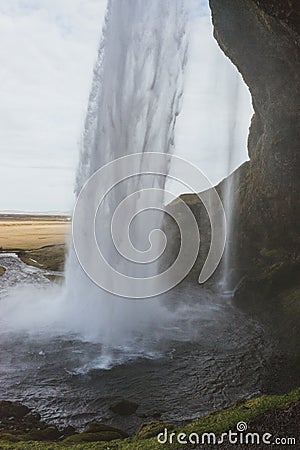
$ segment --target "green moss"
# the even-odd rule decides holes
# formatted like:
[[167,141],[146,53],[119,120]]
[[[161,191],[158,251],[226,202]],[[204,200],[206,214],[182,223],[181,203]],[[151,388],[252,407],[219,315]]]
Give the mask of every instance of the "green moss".
[[111,426],[101,423],[90,423],[84,431],[86,433],[97,433],[105,431],[106,432],[110,431],[116,433],[117,433],[121,436],[119,437],[128,437],[128,434],[123,431]]
[[[16,442],[18,442],[24,440],[24,438],[22,435],[18,435],[14,433],[15,434],[8,432],[1,432],[0,435],[0,444],[1,442],[1,441]],[[0,446],[1,448],[1,443]]]
[[60,437],[60,433],[56,427],[51,427],[51,426],[41,430],[34,430],[29,432],[26,436],[27,436],[27,440],[32,440],[43,441],[43,440],[47,441],[51,441],[56,440]]
[[145,439],[157,436],[159,433],[163,432],[166,427],[168,430],[172,430],[174,427],[173,425],[169,423],[155,422],[150,422],[142,425],[139,430],[135,437],[138,439]]
[[234,406],[208,415],[201,419],[195,421],[184,428],[184,432],[196,431],[198,433],[210,432],[220,433],[229,429],[235,427],[236,423],[242,420],[248,422],[259,416],[267,411],[277,408],[285,408],[294,403],[300,400],[300,388],[285,395],[271,396],[265,395],[251,399],[243,403],[235,405]]
[[286,259],[286,250],[281,248],[277,249],[268,249],[264,248],[260,250],[260,255],[265,258],[267,258],[272,261],[281,261],[284,259]]
[[111,431],[105,430],[107,431],[93,432],[85,432],[73,435],[65,439],[64,442],[66,444],[80,443],[89,442],[97,442],[101,441],[108,442],[114,440],[122,439],[123,435],[117,431]]
[[21,260],[25,263],[32,266],[55,271],[62,271],[64,267],[65,260],[66,254],[66,245],[55,245],[41,248],[36,250],[28,251],[20,251],[18,255]]
[[[108,446],[111,450],[162,450],[162,445],[157,442],[156,435],[151,438],[146,438],[146,433],[154,430],[158,433],[166,427],[169,431],[171,427],[161,423],[156,422],[144,425],[135,437],[119,440],[121,439],[103,442],[106,433],[106,439],[114,439],[113,432],[84,432],[67,438],[60,442],[55,443],[35,442],[9,442],[8,435],[5,441],[0,441],[0,449],[6,450],[10,449],[23,450],[87,450],[107,450]],[[187,434],[192,432],[200,434],[207,432],[221,433],[234,428],[239,421],[249,422],[266,412],[276,409],[284,409],[294,403],[300,401],[300,389],[298,389],[284,395],[271,396],[265,395],[241,402],[229,408],[211,413],[183,427],[176,429],[178,433],[182,432]],[[178,444],[170,445],[169,443],[168,448],[181,448]]]
[[282,307],[284,311],[289,313],[292,316],[299,316],[300,314],[300,287],[298,286],[294,288],[283,292],[280,296],[280,300]]

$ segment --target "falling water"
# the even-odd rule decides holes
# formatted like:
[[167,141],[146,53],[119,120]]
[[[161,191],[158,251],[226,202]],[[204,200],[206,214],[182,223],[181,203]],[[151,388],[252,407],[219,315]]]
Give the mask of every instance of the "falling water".
[[[174,144],[174,129],[176,118],[179,113],[187,48],[186,31],[186,14],[181,0],[159,1],[132,0],[122,1],[109,0],[102,40],[100,46],[89,103],[78,172],[76,190],[78,194],[87,179],[101,167],[114,159],[128,154],[142,152],[172,152]],[[130,299],[116,298],[94,285],[81,268],[72,247],[66,269],[66,280],[65,309],[74,331],[82,333],[89,338],[96,338],[106,345],[117,345],[126,341],[140,332],[146,334],[145,321],[152,334],[163,319],[165,313],[158,300],[134,301]],[[161,189],[156,202],[161,204],[165,177],[153,176],[136,177],[119,185],[109,197],[105,200],[97,227],[97,237],[108,261],[130,275],[137,275],[137,265],[121,264],[113,243],[106,235],[112,214],[118,204],[136,190],[156,186]],[[146,214],[142,214],[135,223],[133,239],[141,251],[148,238],[147,232],[159,227],[162,219],[160,215],[151,218]],[[158,268],[155,264],[149,267],[153,274]],[[93,253],[96,248],[86,248],[87,252]],[[168,167],[162,167],[162,173],[167,173]],[[96,199],[90,198],[91,206]],[[136,212],[141,207],[136,203]]]
[[238,203],[238,195],[237,191],[238,183],[238,173],[232,172],[233,168],[233,161],[236,153],[240,152],[239,143],[239,135],[240,131],[237,125],[237,119],[240,113],[241,103],[239,98],[240,96],[241,85],[238,74],[236,73],[234,81],[228,102],[230,106],[227,118],[228,123],[227,128],[228,129],[226,146],[228,158],[227,163],[227,172],[231,174],[222,182],[222,191],[221,195],[226,216],[227,240],[224,252],[221,268],[221,277],[220,284],[223,294],[228,295],[232,295],[234,289],[237,282],[236,275],[235,260],[236,240],[234,235],[235,229],[235,222],[237,219],[235,213]]

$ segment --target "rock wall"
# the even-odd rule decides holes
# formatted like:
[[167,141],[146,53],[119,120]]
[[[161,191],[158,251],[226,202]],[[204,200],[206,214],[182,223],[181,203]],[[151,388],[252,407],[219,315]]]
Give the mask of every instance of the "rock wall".
[[299,128],[300,58],[299,45],[300,41],[299,32],[300,25],[298,0],[210,0],[215,37],[224,52],[238,68],[251,92],[255,111],[250,129],[248,145],[250,161],[240,169],[239,204],[236,222],[240,227],[235,229],[239,245],[240,265],[244,267],[254,280],[261,279],[263,287],[283,288],[296,282],[299,273],[300,251],[300,197]]

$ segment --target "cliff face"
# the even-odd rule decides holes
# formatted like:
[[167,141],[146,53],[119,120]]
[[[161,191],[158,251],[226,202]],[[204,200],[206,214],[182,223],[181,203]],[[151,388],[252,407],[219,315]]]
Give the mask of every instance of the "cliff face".
[[300,197],[299,129],[300,57],[299,47],[300,41],[299,32],[300,24],[298,0],[210,0],[215,37],[224,52],[238,68],[251,92],[255,111],[250,129],[248,145],[250,161],[240,169],[239,200],[236,221],[239,225],[239,232],[236,228],[240,259],[254,278],[270,279],[273,286],[282,283],[282,287],[295,282],[299,267],[300,255]]

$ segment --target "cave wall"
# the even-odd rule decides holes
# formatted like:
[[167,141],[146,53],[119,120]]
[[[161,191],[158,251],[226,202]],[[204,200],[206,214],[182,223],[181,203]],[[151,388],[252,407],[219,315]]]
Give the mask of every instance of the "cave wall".
[[299,34],[300,21],[299,17],[300,1],[294,0],[210,0],[215,37],[221,48],[237,67],[249,88],[253,99],[254,114],[249,133],[248,148],[250,161],[240,169],[239,199],[236,230],[241,264],[247,267],[248,272],[253,272],[254,279],[259,273],[268,277],[272,271],[273,281],[280,276],[290,283],[294,282],[287,278],[298,277],[300,257],[300,205],[299,124],[300,63]]

